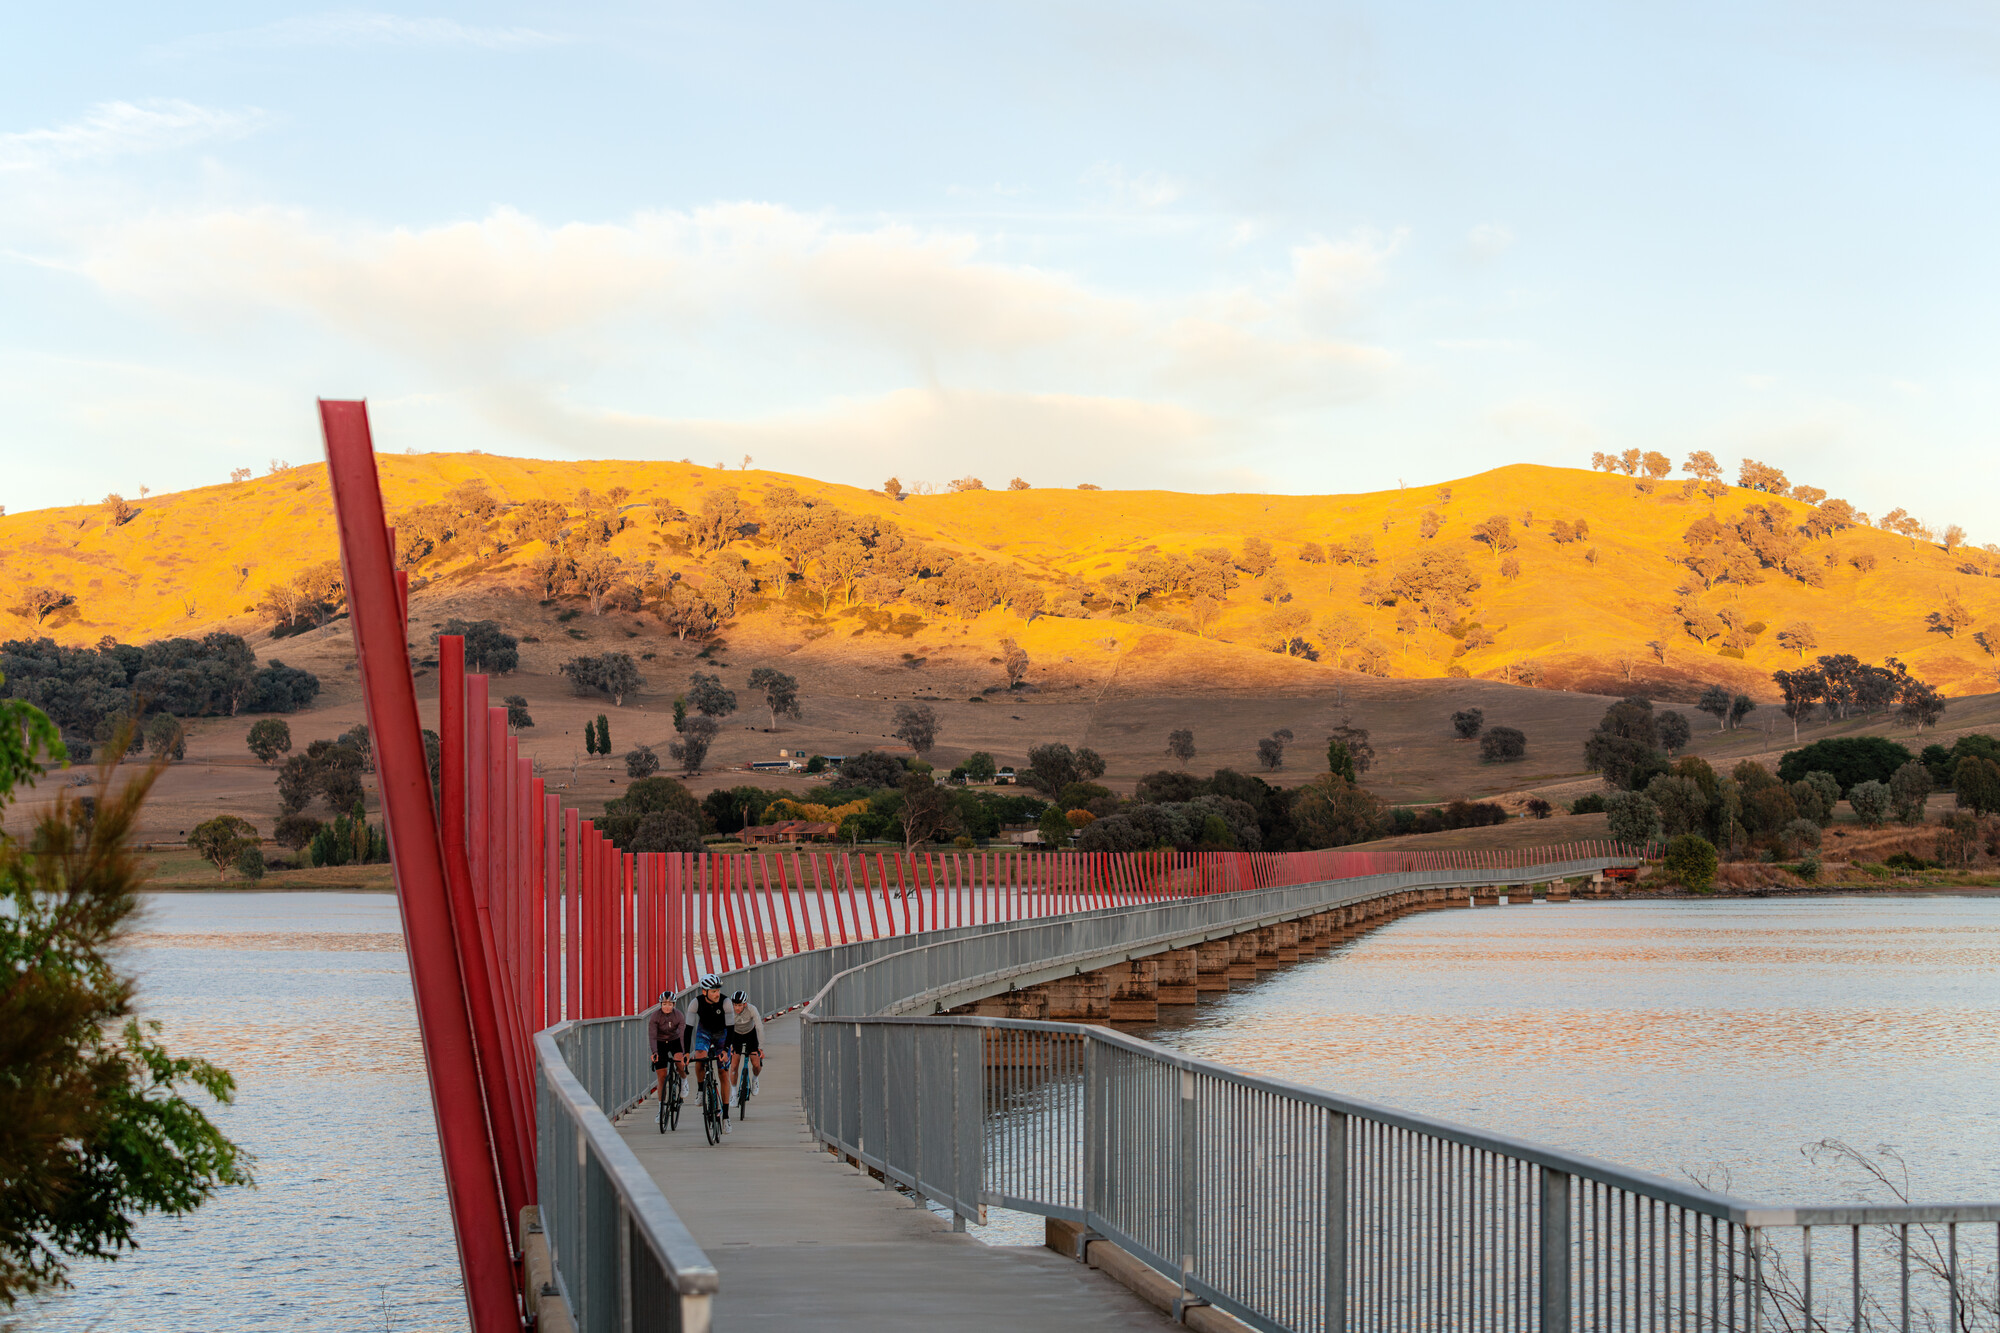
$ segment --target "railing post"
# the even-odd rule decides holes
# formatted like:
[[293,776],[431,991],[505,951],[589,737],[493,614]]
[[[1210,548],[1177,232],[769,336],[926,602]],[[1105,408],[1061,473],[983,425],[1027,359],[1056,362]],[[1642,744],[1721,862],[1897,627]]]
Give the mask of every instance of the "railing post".
[[1178,1229],[1181,1273],[1178,1307],[1189,1297],[1188,1285],[1193,1271],[1197,1238],[1197,1202],[1196,1077],[1192,1070],[1182,1069],[1180,1073],[1180,1094],[1178,1136],[1178,1153],[1180,1180]]
[[1084,1169],[1082,1208],[1084,1233],[1094,1231],[1093,1220],[1099,1216],[1101,1156],[1099,1138],[1102,1128],[1099,1110],[1100,1084],[1100,1065],[1097,1042],[1087,1035],[1084,1039],[1083,1165]]
[[950,1062],[951,1096],[950,1100],[952,1231],[960,1234],[966,1231],[964,1208],[969,1201],[963,1197],[963,1184],[966,1178],[961,1161],[966,1136],[964,1128],[964,1109],[961,1104],[959,1066],[959,1030],[955,1028],[942,1029],[950,1034]]
[[1544,1167],[1540,1171],[1540,1320],[1538,1326],[1540,1333],[1569,1333],[1571,1305],[1570,1236],[1570,1213],[1571,1175]]
[[1347,1221],[1348,1115],[1338,1112],[1328,1112],[1323,1189],[1325,1252],[1323,1325],[1327,1333],[1346,1333],[1346,1316],[1348,1232]]

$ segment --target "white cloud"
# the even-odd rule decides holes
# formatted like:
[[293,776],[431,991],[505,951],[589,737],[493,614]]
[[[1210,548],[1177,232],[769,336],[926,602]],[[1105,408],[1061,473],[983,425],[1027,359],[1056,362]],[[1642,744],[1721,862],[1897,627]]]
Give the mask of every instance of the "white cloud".
[[864,399],[846,398],[755,418],[675,418],[576,406],[531,388],[505,385],[486,394],[479,408],[498,425],[584,453],[666,457],[753,454],[761,467],[824,474],[830,463],[849,476],[961,469],[980,459],[1006,458],[1015,471],[1073,485],[1080,471],[1194,474],[1207,468],[1203,450],[1220,424],[1202,413],[1174,405],[1079,395],[998,392],[976,389],[908,388]]
[[512,375],[560,335],[565,358],[588,357],[593,335],[648,342],[699,337],[717,347],[739,337],[746,355],[769,358],[774,347],[804,345],[820,360],[890,359],[905,368],[1003,387],[1196,401],[1228,410],[1283,399],[1341,400],[1363,393],[1394,364],[1388,353],[1317,332],[1297,316],[1301,305],[1316,310],[1340,292],[1378,280],[1383,247],[1315,248],[1288,281],[1176,299],[1142,300],[1096,289],[1070,274],[990,259],[978,235],[891,223],[860,229],[772,205],[737,202],[689,212],[652,212],[619,223],[547,225],[513,210],[426,229],[338,227],[297,211],[270,209],[150,216],[96,232],[64,266],[85,274],[103,288],[205,324],[226,323],[260,307],[307,315],[350,336],[466,372]]
[[0,171],[18,171],[117,155],[179,149],[215,138],[234,137],[247,133],[263,115],[255,109],[231,111],[209,108],[178,100],[156,100],[139,103],[120,101],[97,104],[81,119],[59,126],[0,134]]
[[457,47],[487,50],[504,50],[562,44],[571,38],[527,27],[484,27],[460,23],[452,19],[412,17],[368,11],[335,11],[291,18],[259,26],[198,35],[181,39],[162,48],[166,54],[233,48],[335,47],[391,46],[396,47]]

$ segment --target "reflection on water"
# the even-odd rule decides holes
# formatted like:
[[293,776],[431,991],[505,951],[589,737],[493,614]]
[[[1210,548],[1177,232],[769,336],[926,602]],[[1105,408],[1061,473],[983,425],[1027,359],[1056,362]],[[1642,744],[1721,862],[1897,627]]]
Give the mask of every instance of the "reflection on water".
[[237,1076],[239,1101],[215,1115],[226,1132],[256,1154],[257,1189],[228,1192],[187,1219],[150,1219],[138,1229],[142,1249],[112,1265],[85,1263],[73,1269],[78,1288],[29,1312],[29,1326],[57,1330],[458,1330],[466,1324],[396,906],[390,894],[152,895],[127,960],[140,978],[140,1016],[162,1020],[171,1050],[216,1059]]
[[1838,1201],[1856,1196],[1854,1175],[1808,1162],[1798,1149],[1819,1139],[1838,1138],[1869,1152],[1888,1144],[1907,1159],[1919,1194],[1957,1200],[2000,1197],[2000,1107],[1991,1094],[2000,1044],[2000,897],[1936,896],[1575,904],[1425,913],[1402,919],[1319,958],[1275,973],[1142,1035],[1187,1053],[1356,1097],[1563,1147],[1679,1179],[1694,1174],[1755,1198]]
[[[1417,913],[1193,1008],[1168,1010],[1161,1024],[1125,1029],[1169,1048],[1247,1070],[1775,1202],[1885,1198],[1831,1157],[1816,1165],[1799,1150],[1822,1139],[1840,1139],[1874,1156],[1885,1145],[1906,1159],[1917,1196],[1956,1201],[2000,1198],[2000,1101],[1992,1096],[2000,1045],[2000,896],[1872,897],[1571,904]],[[1042,1219],[996,1209],[974,1234],[993,1244],[1039,1244]]]
[[[1317,958],[1279,971],[1141,1035],[1206,1059],[1583,1152],[1673,1177],[1692,1172],[1764,1199],[1853,1198],[1852,1175],[1810,1164],[1797,1149],[1822,1137],[1897,1148],[1910,1161],[1919,1193],[1952,1199],[2000,1197],[2000,1107],[1990,1093],[2000,1042],[2000,896],[1544,905],[1417,914]],[[27,1313],[35,1329],[454,1330],[466,1326],[395,905],[387,894],[156,895],[131,952],[144,1016],[162,1019],[173,1048],[220,1060],[239,1078],[240,1101],[217,1118],[258,1157],[259,1188],[229,1194],[186,1220],[151,1220],[140,1228],[142,1251],[114,1265],[79,1265],[78,1290]],[[1038,1244],[1041,1221],[996,1213],[986,1239]]]

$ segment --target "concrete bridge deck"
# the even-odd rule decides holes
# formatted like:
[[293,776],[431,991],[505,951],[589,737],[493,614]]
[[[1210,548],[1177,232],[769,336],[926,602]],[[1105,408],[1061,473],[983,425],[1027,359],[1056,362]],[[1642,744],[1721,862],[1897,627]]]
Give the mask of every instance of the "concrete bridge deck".
[[618,1130],[717,1267],[722,1284],[714,1321],[719,1333],[771,1330],[867,1328],[885,1333],[936,1333],[940,1330],[1157,1330],[1174,1327],[1162,1314],[1105,1274],[1039,1247],[994,1247],[950,1230],[936,1215],[814,1145],[799,1103],[799,1020],[789,1017],[766,1023],[766,1067],[747,1119],[717,1146],[707,1144],[696,1109],[685,1107],[678,1132],[659,1133],[656,1104],[647,1102],[619,1121]]

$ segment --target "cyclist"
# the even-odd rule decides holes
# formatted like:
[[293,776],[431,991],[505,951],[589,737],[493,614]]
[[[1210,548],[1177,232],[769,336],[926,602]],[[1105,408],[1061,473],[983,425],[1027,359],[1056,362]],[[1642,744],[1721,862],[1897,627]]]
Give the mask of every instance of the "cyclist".
[[701,978],[699,991],[690,1007],[691,1033],[690,1057],[696,1064],[697,1082],[702,1076],[701,1065],[713,1054],[717,1061],[722,1107],[723,1133],[731,1133],[728,1114],[732,1084],[730,1061],[726,1038],[733,1016],[732,1007],[724,996],[721,978],[713,973]]
[[763,1057],[761,1042],[763,1027],[762,1016],[758,1009],[747,1001],[745,992],[737,990],[730,999],[731,1019],[726,1038],[728,1049],[738,1060],[737,1078],[749,1080],[749,1092],[754,1095],[758,1088]]
[[665,1103],[668,1077],[672,1074],[680,1079],[683,1096],[686,1090],[685,1078],[687,1057],[688,1025],[686,1017],[674,1003],[671,991],[661,992],[658,1006],[648,1017],[648,1045],[652,1052],[652,1065],[657,1074],[657,1089],[659,1100]]

